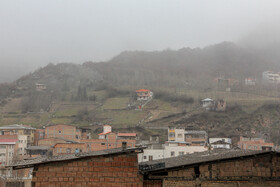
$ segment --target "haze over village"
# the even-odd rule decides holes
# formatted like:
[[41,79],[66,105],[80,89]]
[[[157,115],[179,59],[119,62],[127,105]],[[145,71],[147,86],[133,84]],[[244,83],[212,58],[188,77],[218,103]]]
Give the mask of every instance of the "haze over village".
[[229,186],[280,186],[280,40],[279,36],[280,2],[276,0],[195,1],[179,0],[132,1],[126,0],[114,1],[110,0],[100,1],[91,0],[79,1],[70,0],[52,1],[41,1],[29,0],[18,2],[3,0],[0,4],[0,181],[0,187],[40,187],[75,186],[136,187]]

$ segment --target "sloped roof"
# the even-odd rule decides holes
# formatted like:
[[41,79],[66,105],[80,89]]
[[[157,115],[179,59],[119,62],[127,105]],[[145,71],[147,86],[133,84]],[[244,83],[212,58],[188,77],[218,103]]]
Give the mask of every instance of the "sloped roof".
[[147,147],[136,147],[132,148],[128,148],[124,149],[120,148],[108,149],[99,151],[80,153],[63,155],[48,157],[40,157],[30,160],[25,160],[14,163],[6,167],[13,167],[13,169],[18,169],[34,167],[34,165],[38,165],[48,163],[65,161],[72,160],[82,159],[82,158],[98,156],[107,155],[121,154],[125,154],[132,153],[138,151],[142,151],[142,150]]
[[17,144],[15,143],[19,140],[15,139],[0,139],[0,144],[3,144],[1,145],[6,144]]
[[184,155],[180,156],[156,160],[145,162],[140,163],[141,166],[146,166],[158,164],[162,164],[165,166],[164,167],[156,169],[146,170],[142,171],[143,173],[147,172],[158,171],[168,169],[172,169],[185,167],[189,166],[203,163],[219,161],[224,160],[235,159],[243,157],[257,156],[257,155],[274,153],[278,153],[279,152],[268,151],[264,151],[242,150],[211,150],[213,151],[208,151],[191,154]]
[[136,92],[150,92],[150,90],[146,89],[138,89],[140,90],[136,90]]
[[219,141],[216,141],[210,144],[215,144],[213,145],[220,144],[229,144],[230,146],[230,143],[228,143],[222,140],[217,140]]
[[208,98],[204,99],[201,101],[214,101],[212,99]]
[[118,133],[117,136],[130,137],[134,137],[138,135],[135,133]]
[[13,124],[13,125],[4,126],[0,127],[0,130],[6,130],[21,129],[30,129],[34,130],[37,128],[33,128],[25,125],[19,124],[21,125],[17,124]]
[[104,132],[97,134],[100,135],[105,135],[113,132],[110,131],[105,133]]

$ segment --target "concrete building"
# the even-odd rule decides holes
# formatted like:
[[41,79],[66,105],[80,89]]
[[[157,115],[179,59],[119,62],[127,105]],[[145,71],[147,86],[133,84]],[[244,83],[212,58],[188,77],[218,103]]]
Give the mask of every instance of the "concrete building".
[[186,154],[191,154],[193,153],[207,151],[208,149],[208,147],[204,145],[191,145],[185,142],[183,142],[169,141],[165,143],[164,152],[164,158],[174,157],[176,156],[180,156]]
[[18,144],[17,145],[18,139],[0,139],[0,164],[3,166],[11,164],[13,162],[14,156],[16,153],[17,148]]
[[237,143],[238,147],[244,150],[272,150],[274,149],[274,145],[273,143],[269,143],[265,142],[265,140],[261,138],[252,138],[240,137],[240,141]]
[[149,91],[151,90],[143,89],[138,89],[140,90],[136,90],[137,98],[137,100],[142,101],[146,101],[152,98],[153,96],[153,92]]
[[214,105],[214,100],[209,98],[207,98],[202,100],[201,99],[202,105],[202,107],[206,109],[207,110],[211,110],[211,109]]
[[34,86],[36,86],[36,91],[43,91],[47,89],[47,85],[46,84],[42,84],[38,83]]
[[198,146],[206,146],[208,143],[208,135],[206,131],[200,130],[190,130],[186,129],[183,127],[176,127],[170,126],[168,129],[168,142],[173,141],[177,142],[181,142],[185,143],[189,145]]
[[13,124],[15,125],[11,125],[0,127],[0,135],[26,135],[27,137],[27,146],[29,146],[34,145],[34,141],[35,131],[36,129],[29,126],[23,125]]
[[248,77],[250,78],[245,78],[245,86],[255,86],[256,84],[256,80],[252,78]]
[[209,143],[211,148],[214,149],[231,149],[232,145],[232,141],[231,138],[209,138]]
[[270,71],[266,71],[262,73],[263,82],[266,83],[280,83],[280,74],[279,72],[277,73]]

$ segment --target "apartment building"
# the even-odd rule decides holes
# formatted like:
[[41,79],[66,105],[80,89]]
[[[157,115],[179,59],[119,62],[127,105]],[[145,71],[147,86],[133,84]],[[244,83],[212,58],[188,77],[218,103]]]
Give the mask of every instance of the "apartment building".
[[[0,127],[0,135],[26,135],[27,136],[26,141],[27,139],[27,146],[29,146],[34,145],[34,141],[35,131],[36,129],[29,126],[24,125],[20,124],[21,125],[15,124],[13,125],[11,125]],[[22,140],[24,141],[26,139],[22,136]]]
[[0,165],[4,166],[7,165],[11,164],[13,161],[14,156],[18,147],[18,143],[17,145],[18,139],[0,139]]

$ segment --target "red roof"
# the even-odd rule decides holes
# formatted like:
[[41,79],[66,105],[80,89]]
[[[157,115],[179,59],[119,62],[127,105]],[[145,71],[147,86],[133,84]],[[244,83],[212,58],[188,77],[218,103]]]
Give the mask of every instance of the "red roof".
[[135,133],[118,133],[117,136],[121,136],[134,137],[138,135]]
[[144,89],[138,89],[140,90],[136,90],[136,92],[150,92],[150,90]]
[[97,135],[105,135],[111,133],[111,130],[110,132],[106,132],[106,133],[103,132]]
[[0,139],[1,144],[2,143],[7,142],[11,143],[9,142],[13,142],[16,143],[17,141],[17,139]]

